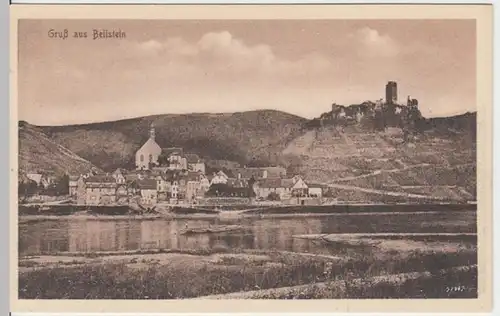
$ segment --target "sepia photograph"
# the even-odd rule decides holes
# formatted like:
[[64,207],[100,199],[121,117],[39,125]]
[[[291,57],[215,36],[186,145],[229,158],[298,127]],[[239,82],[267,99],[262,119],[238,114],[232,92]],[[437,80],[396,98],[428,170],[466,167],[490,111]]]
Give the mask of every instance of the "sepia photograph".
[[313,300],[428,299],[477,300],[492,290],[479,286],[488,276],[477,272],[490,262],[480,261],[478,251],[490,251],[491,240],[478,240],[478,231],[490,231],[488,202],[481,207],[481,192],[492,194],[487,179],[478,180],[480,168],[490,174],[489,158],[479,162],[478,117],[491,110],[488,102],[479,103],[478,46],[478,19],[457,14],[458,18],[383,18],[383,14],[356,18],[283,17],[274,19],[269,14],[245,18],[162,18],[42,17],[16,19],[16,104],[15,108],[17,197],[15,207],[17,300],[28,300],[256,300]]

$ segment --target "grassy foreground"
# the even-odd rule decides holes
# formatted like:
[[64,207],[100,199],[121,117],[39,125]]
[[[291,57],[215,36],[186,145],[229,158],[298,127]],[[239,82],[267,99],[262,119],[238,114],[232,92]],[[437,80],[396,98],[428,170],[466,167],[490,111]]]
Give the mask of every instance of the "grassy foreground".
[[[477,297],[475,284],[477,284],[477,266],[467,266],[465,267],[457,267],[432,273],[428,272],[417,272],[366,278],[362,279],[349,279],[330,282],[324,282],[298,286],[256,291],[242,292],[204,297],[202,299],[351,299],[374,298],[463,298],[473,298]],[[456,286],[450,284],[461,284]]]
[[[477,297],[477,271],[474,266],[477,262],[477,253],[473,247],[463,247],[455,251],[439,250],[423,251],[419,250],[403,251],[359,245],[354,246],[342,245],[342,251],[337,252],[339,256],[303,254],[273,251],[250,251],[242,250],[238,253],[214,253],[203,255],[194,255],[166,253],[149,255],[104,257],[81,262],[75,257],[70,263],[55,262],[55,266],[33,264],[19,273],[19,298],[24,299],[181,299],[248,291],[263,293],[259,298],[293,299],[308,298],[362,298]],[[300,286],[306,286],[299,291],[279,291],[266,296],[264,290]],[[423,273],[403,281],[391,276],[402,273]],[[468,269],[453,272],[449,269],[460,266]],[[461,291],[451,291],[452,287],[460,287]],[[380,277],[377,282],[369,281],[374,277]],[[323,283],[328,285],[317,287]]]

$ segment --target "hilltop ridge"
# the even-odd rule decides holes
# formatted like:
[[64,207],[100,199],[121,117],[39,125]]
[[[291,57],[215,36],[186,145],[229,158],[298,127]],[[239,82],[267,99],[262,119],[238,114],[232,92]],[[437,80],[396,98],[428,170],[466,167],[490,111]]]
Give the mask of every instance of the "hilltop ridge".
[[41,129],[20,120],[19,125],[19,171],[22,173],[42,173],[52,175],[60,175],[68,173],[76,174],[89,172],[91,170],[101,170],[90,162],[64,147],[48,137]]
[[[476,113],[468,113],[452,117],[426,119],[417,113],[417,124],[408,121],[408,109],[403,108],[395,115],[385,115],[384,119],[368,113],[372,103],[367,103],[363,117],[351,115],[364,106],[336,106],[316,119],[310,120],[280,111],[270,110],[231,113],[209,114],[204,113],[190,114],[158,115],[108,122],[62,126],[33,126],[20,121],[20,164],[23,169],[37,168],[75,171],[96,165],[109,173],[119,167],[134,168],[134,153],[147,140],[150,124],[154,123],[157,132],[156,140],[161,147],[181,147],[202,157],[210,170],[220,167],[283,165],[292,174],[301,174],[309,182],[324,183],[337,188],[335,194],[345,197],[349,187],[354,187],[348,198],[374,190],[389,192],[423,192],[427,190],[429,194],[474,199],[476,192]],[[55,146],[57,159],[53,159],[53,153],[37,154],[38,142]],[[344,110],[346,115],[338,115]]]
[[127,166],[132,167],[135,152],[147,140],[150,124],[154,123],[157,133],[156,140],[161,147],[181,147],[190,152],[198,154],[208,160],[231,161],[249,165],[266,165],[271,161],[275,161],[285,147],[287,143],[299,135],[307,119],[298,116],[275,110],[259,110],[255,111],[228,113],[210,114],[197,113],[193,114],[174,114],[158,115],[108,122],[61,126],[39,126],[39,128],[52,139],[88,160],[94,162],[107,171],[111,171],[118,167]]

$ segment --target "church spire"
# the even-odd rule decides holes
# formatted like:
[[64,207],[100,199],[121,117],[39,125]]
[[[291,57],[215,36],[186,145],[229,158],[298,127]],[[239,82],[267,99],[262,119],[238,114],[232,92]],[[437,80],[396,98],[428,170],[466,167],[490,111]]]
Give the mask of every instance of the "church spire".
[[152,123],[150,129],[150,138],[153,140],[155,140],[155,130],[154,123]]

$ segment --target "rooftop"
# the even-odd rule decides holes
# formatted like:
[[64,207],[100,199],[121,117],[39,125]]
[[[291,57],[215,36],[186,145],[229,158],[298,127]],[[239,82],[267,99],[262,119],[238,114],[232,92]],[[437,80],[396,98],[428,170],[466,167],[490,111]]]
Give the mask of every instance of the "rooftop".
[[281,188],[282,186],[282,180],[278,178],[276,179],[262,179],[257,182],[260,187],[265,188]]
[[227,183],[228,185],[236,188],[240,188],[247,187],[247,182],[244,180],[243,179],[229,178]]
[[162,148],[162,152],[164,155],[169,156],[176,153],[181,155],[181,157],[184,153],[183,152],[183,148],[177,147],[171,147],[167,148]]
[[88,183],[115,183],[116,181],[112,176],[106,175],[95,175],[87,178],[86,181]]
[[188,163],[196,163],[201,162],[201,161],[200,157],[197,154],[187,153],[186,152],[185,156],[187,160]]
[[237,177],[238,175],[242,178],[245,179],[249,179],[252,177],[256,178],[254,179],[262,178],[263,176],[263,172],[262,168],[257,168],[251,167],[253,168],[237,168],[234,173],[235,173]]
[[155,180],[151,179],[143,179],[145,180],[140,180],[138,183],[140,189],[147,190],[156,190],[157,186],[157,184]]

